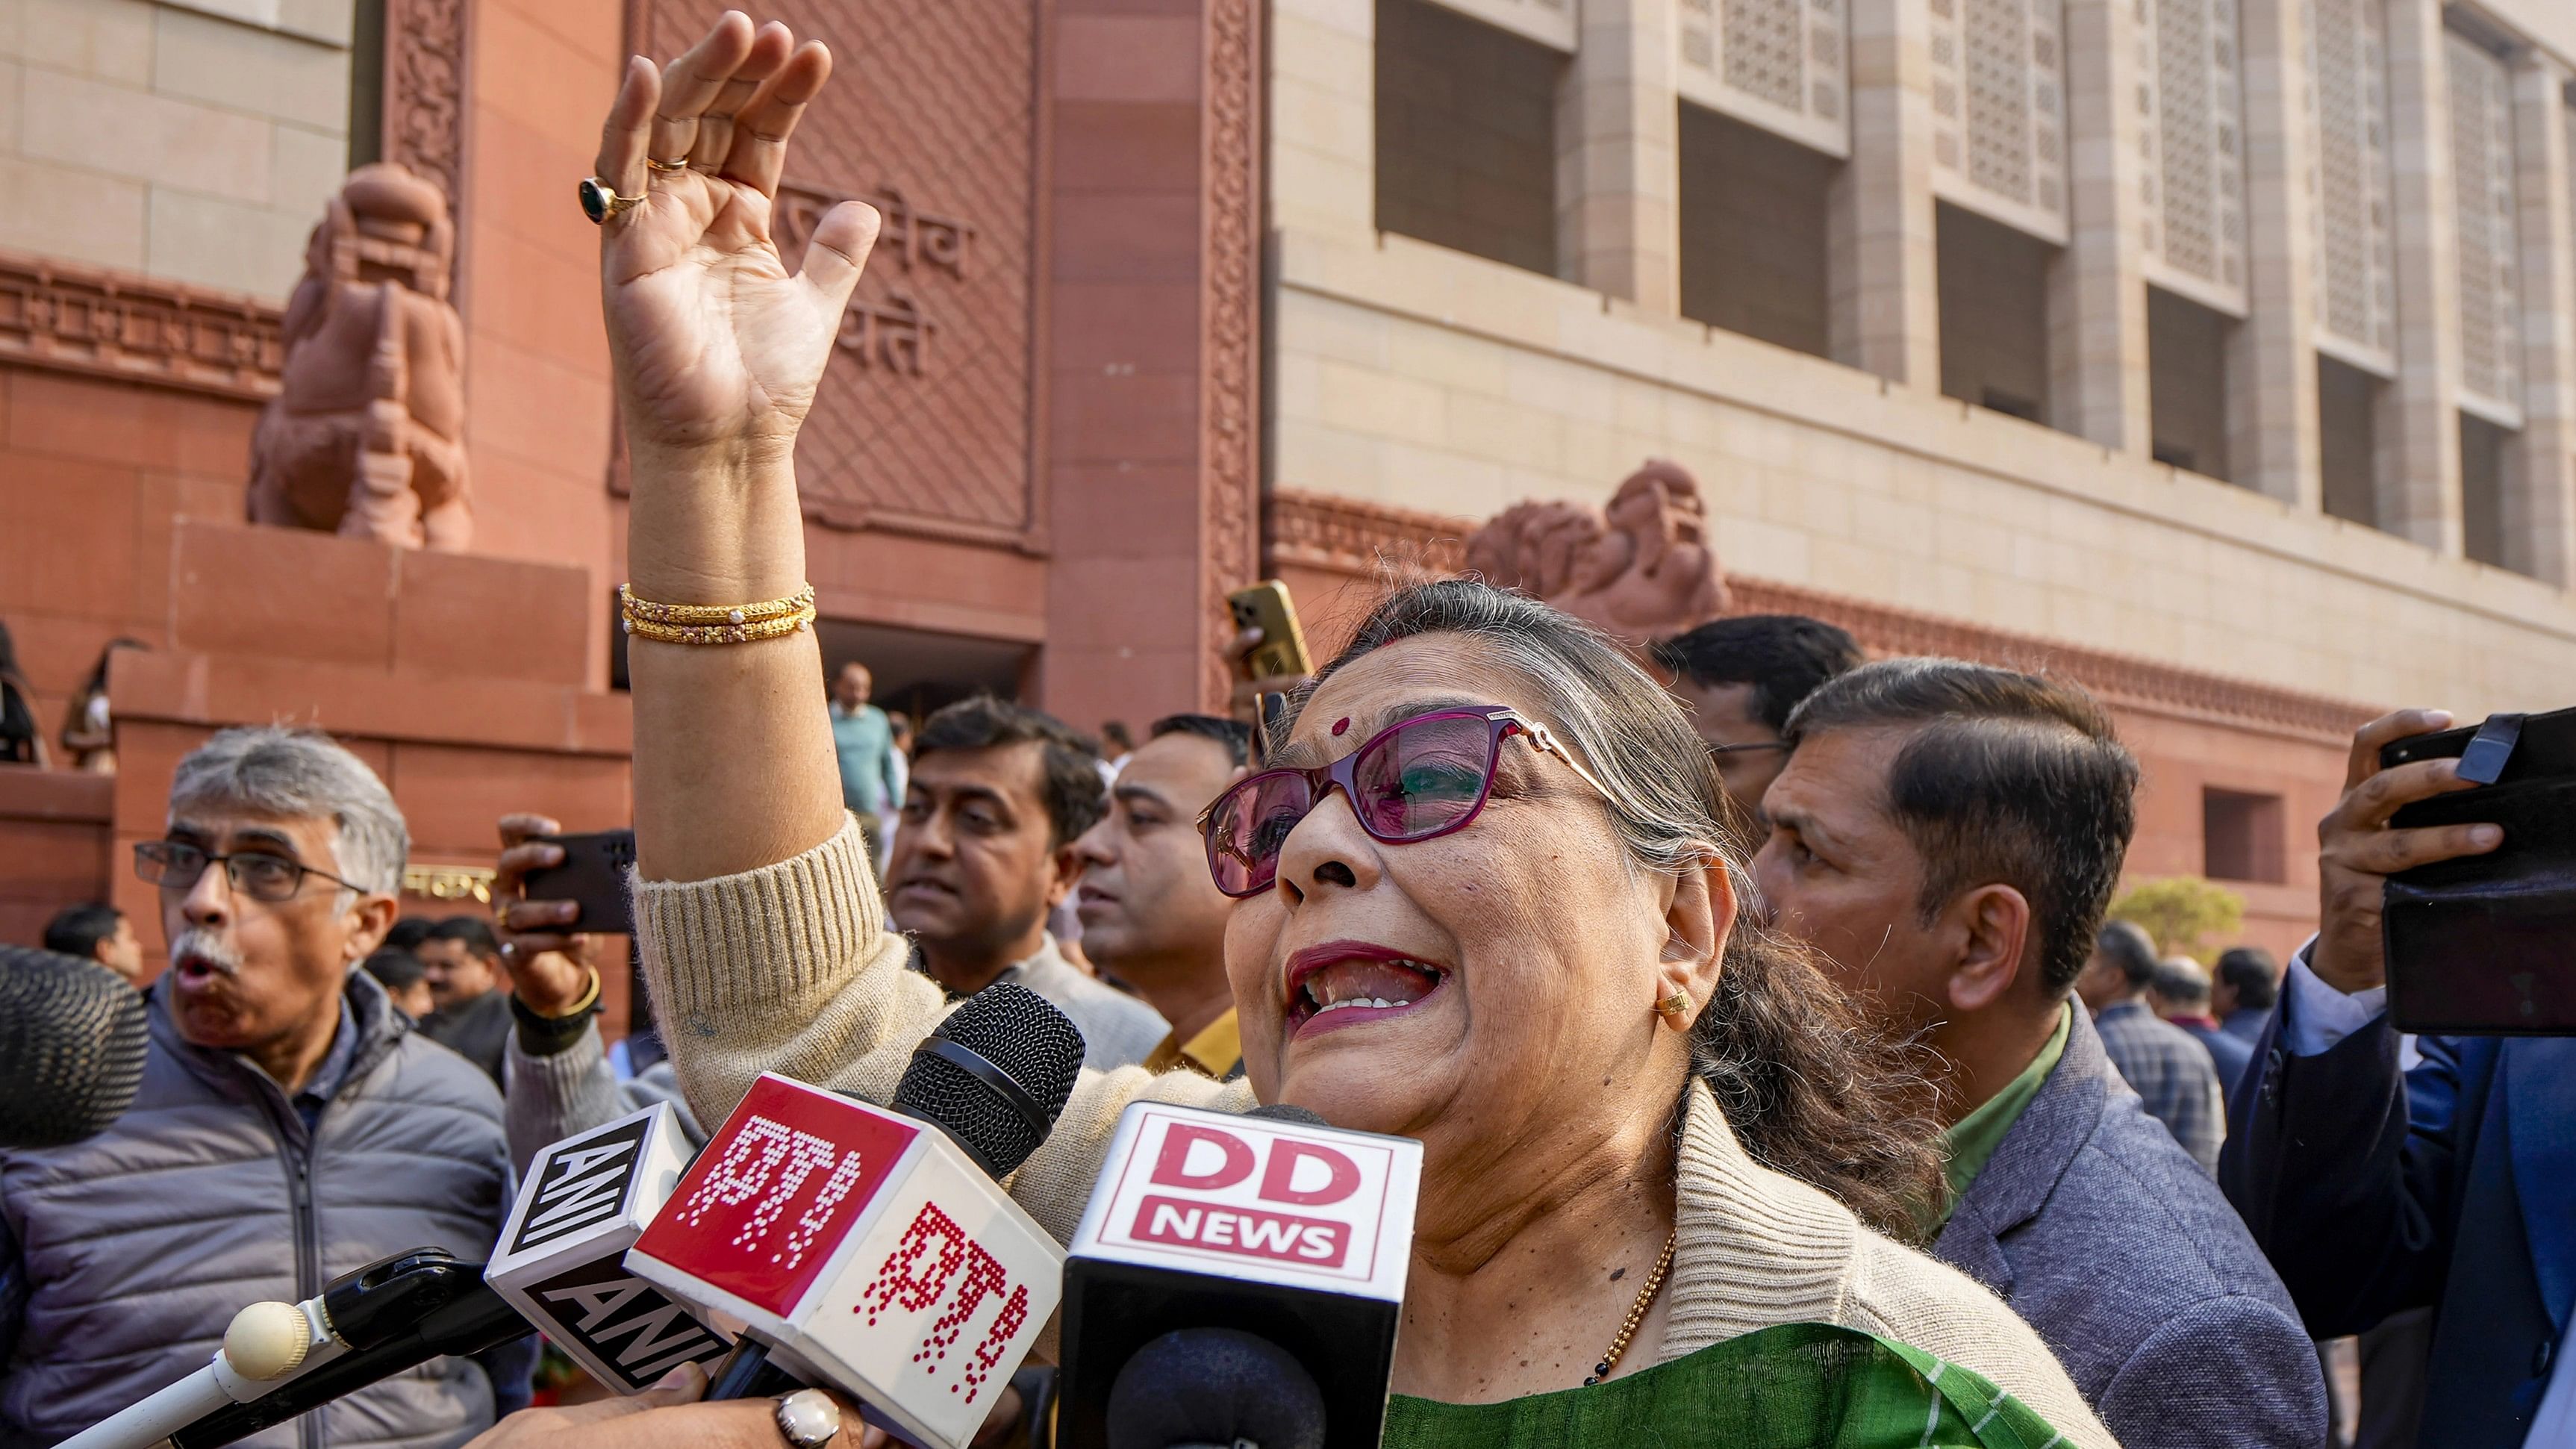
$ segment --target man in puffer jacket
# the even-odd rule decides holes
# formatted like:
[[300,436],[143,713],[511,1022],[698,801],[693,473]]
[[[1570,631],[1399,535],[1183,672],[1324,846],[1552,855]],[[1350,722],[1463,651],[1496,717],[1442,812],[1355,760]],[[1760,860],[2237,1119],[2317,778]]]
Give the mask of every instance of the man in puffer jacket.
[[[49,1446],[206,1364],[237,1309],[259,1299],[302,1300],[334,1277],[393,1252],[438,1245],[470,1260],[489,1255],[512,1189],[499,1096],[488,1077],[463,1058],[418,1036],[359,965],[394,921],[408,831],[384,784],[357,757],[319,733],[258,727],[220,732],[176,767],[165,837],[136,846],[137,872],[158,887],[170,966],[151,990],[151,1052],[135,1104],[108,1132],[63,1149],[0,1152],[0,1446]],[[272,1449],[458,1445],[525,1401],[532,1338],[472,1360],[439,1359],[244,1442]]]

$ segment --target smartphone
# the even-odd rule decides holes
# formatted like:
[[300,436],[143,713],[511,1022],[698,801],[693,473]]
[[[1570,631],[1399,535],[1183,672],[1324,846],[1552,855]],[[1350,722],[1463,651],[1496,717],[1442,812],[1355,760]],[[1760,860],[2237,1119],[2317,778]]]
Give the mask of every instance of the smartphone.
[[1244,664],[1250,678],[1309,675],[1314,671],[1306,642],[1286,585],[1275,578],[1228,593],[1228,605],[1237,629],[1260,628],[1264,640],[1247,656]]
[[579,913],[569,931],[632,934],[633,924],[627,875],[635,860],[635,837],[631,828],[584,834],[571,834],[537,837],[562,848],[565,857],[561,865],[528,874],[522,884],[528,900],[570,900],[579,904]]

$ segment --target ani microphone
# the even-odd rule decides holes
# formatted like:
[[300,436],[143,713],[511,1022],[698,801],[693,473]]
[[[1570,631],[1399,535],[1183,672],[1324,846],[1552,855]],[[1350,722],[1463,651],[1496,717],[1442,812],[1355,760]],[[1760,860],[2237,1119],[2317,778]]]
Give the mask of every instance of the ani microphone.
[[1422,1148],[1411,1139],[1333,1129],[1302,1108],[1270,1107],[1243,1116],[1139,1102],[1124,1113],[1066,1264],[1063,1332],[1065,1352],[1057,1442],[1066,1449],[1152,1449],[1249,1441],[1263,1449],[1372,1449],[1380,1440],[1410,1251]]
[[101,1132],[125,1112],[138,1090],[147,1056],[148,1036],[144,998],[126,980],[101,965],[51,952],[0,945],[0,1149],[59,1147]]
[[917,1049],[891,1111],[769,1073],[758,1079],[625,1258],[628,1268],[684,1302],[746,1322],[744,1357],[760,1355],[802,1382],[837,1388],[861,1400],[870,1419],[929,1449],[965,1449],[1060,1300],[1063,1252],[994,1180],[1014,1170],[1050,1131],[1079,1073],[1083,1041],[1069,1019],[1033,992],[1005,983],[972,997]]
[[486,1281],[522,1315],[601,1383],[622,1395],[639,1394],[684,1362],[709,1362],[729,1352],[732,1337],[626,1268],[623,1257],[672,1196],[691,1156],[671,1105],[658,1104],[547,1146],[536,1155],[486,1271]]

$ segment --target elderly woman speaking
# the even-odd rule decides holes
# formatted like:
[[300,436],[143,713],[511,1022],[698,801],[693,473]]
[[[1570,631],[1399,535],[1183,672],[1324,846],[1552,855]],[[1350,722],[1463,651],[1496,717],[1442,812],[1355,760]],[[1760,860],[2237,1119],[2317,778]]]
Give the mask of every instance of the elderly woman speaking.
[[[1053,1133],[1012,1181],[1014,1195],[1060,1238],[1076,1225],[1121,1108],[1141,1098],[1233,1109],[1293,1102],[1341,1126],[1420,1138],[1426,1160],[1387,1431],[1391,1444],[1988,1444],[2111,1443],[2038,1337],[1984,1290],[1869,1226],[1905,1231],[1939,1189],[1906,1088],[1812,967],[1738,926],[1736,870],[1718,849],[1719,782],[1675,706],[1601,637],[1543,606],[1471,583],[1398,592],[1317,680],[1272,762],[1212,806],[1207,831],[1217,884],[1239,900],[1226,943],[1247,1074],[1236,1084],[1133,1068],[1083,1076]],[[632,60],[582,199],[602,225],[606,315],[632,469],[630,628],[641,947],[681,1080],[703,1121],[720,1120],[763,1069],[881,1098],[948,1004],[886,929],[862,836],[839,806],[792,463],[795,439],[878,226],[867,206],[846,202],[822,217],[796,275],[771,243],[771,209],[791,130],[831,68],[823,47],[729,13],[665,73]]]

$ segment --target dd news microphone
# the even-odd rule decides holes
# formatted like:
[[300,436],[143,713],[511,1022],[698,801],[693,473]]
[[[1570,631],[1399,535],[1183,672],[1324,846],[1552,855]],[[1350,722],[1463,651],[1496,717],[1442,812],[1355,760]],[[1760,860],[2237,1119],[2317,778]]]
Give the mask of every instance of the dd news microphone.
[[[337,1279],[320,1294],[301,1303],[256,1302],[236,1314],[210,1364],[64,1442],[60,1449],[138,1449],[170,1440],[189,1449],[228,1443],[393,1372],[379,1367],[391,1345],[397,1359],[424,1321],[455,1321],[459,1304],[469,1327],[488,1318],[469,1305],[490,1295],[481,1286],[480,1265],[459,1262],[441,1249],[424,1248],[386,1257]],[[526,1331],[511,1314],[509,1337]],[[422,1354],[396,1366],[405,1369],[431,1355]]]
[[548,1146],[535,1155],[485,1274],[485,1280],[524,1317],[601,1383],[621,1395],[639,1394],[682,1363],[711,1361],[730,1351],[731,1337],[624,1266],[625,1255],[672,1195],[692,1156],[670,1103],[657,1104]]
[[1240,1115],[1139,1102],[1125,1111],[1066,1264],[1058,1443],[1068,1449],[1146,1449],[1251,1441],[1267,1449],[1372,1449],[1380,1440],[1408,1263],[1421,1167],[1421,1144],[1410,1139],[1334,1129],[1304,1110],[1280,1106]]
[[144,999],[126,980],[96,963],[46,951],[0,945],[0,1149],[47,1148],[72,1144],[102,1131],[124,1113],[139,1088],[147,1053],[148,1037]]
[[970,998],[915,1052],[891,1111],[773,1074],[760,1076],[625,1258],[630,1269],[680,1300],[745,1321],[745,1349],[802,1381],[838,1388],[862,1400],[868,1418],[929,1449],[965,1449],[1060,1299],[1062,1251],[998,1186],[1050,1132],[1079,1072],[1083,1039],[1062,1013],[1034,993],[1005,983]]

